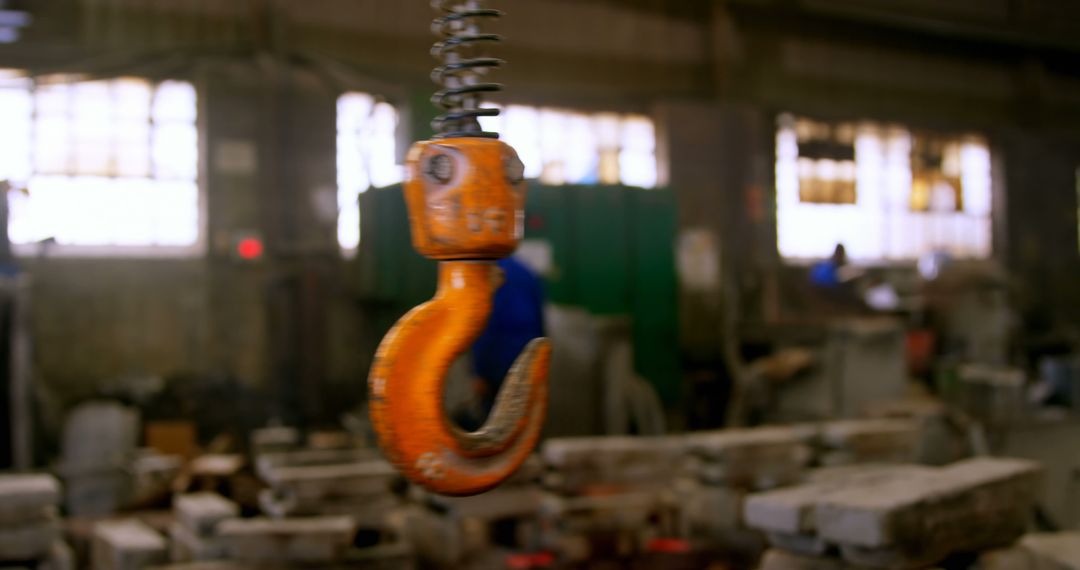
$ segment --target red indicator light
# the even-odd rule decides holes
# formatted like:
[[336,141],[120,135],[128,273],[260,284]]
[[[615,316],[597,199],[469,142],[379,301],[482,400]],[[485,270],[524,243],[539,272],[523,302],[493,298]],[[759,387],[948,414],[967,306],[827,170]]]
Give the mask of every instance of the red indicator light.
[[655,538],[648,542],[646,551],[656,553],[668,553],[672,554],[689,552],[691,548],[689,542],[680,539],[672,538]]
[[554,555],[549,552],[539,552],[528,554],[512,554],[507,556],[506,561],[507,568],[514,570],[530,570],[547,568],[553,565],[555,561]]
[[263,255],[264,249],[263,243],[257,238],[249,237],[239,241],[236,248],[237,253],[242,259],[249,260],[254,260],[259,258]]

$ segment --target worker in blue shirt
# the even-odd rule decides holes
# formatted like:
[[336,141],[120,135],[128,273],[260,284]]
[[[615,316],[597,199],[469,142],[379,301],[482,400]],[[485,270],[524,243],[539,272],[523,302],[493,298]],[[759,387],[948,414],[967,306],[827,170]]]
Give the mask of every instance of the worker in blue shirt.
[[831,289],[837,288],[844,280],[841,275],[841,271],[847,264],[846,249],[843,244],[837,244],[832,255],[828,258],[813,265],[810,270],[809,277],[812,284],[819,287]]
[[863,271],[857,267],[849,265],[845,245],[837,244],[832,255],[828,258],[813,265],[809,271],[809,281],[815,293],[811,298],[820,303],[829,311],[859,311],[866,308],[861,294],[857,286],[863,275]]

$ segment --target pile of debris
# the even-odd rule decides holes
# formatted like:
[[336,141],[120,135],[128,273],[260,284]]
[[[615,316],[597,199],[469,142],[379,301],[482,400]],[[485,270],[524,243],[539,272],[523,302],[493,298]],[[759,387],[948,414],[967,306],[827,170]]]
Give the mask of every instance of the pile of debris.
[[[185,467],[187,484],[174,489],[215,489],[219,491],[174,495],[171,514],[157,521],[147,517],[100,521],[93,528],[89,552],[94,569],[243,570],[301,567],[328,570],[351,568],[537,568],[605,561],[637,567],[699,567],[718,562],[733,568],[754,568],[765,551],[761,569],[927,568],[959,552],[979,554],[977,569],[1062,570],[1071,566],[1020,565],[1016,560],[1057,561],[1036,548],[1060,539],[1034,535],[1019,542],[1034,504],[1039,468],[1035,463],[1006,459],[973,459],[938,468],[915,464],[926,436],[920,420],[867,419],[645,437],[584,437],[548,439],[512,478],[489,493],[467,498],[439,497],[407,484],[375,449],[319,444],[286,427],[261,430],[252,437],[253,456],[203,455]],[[0,567],[11,561],[40,570],[67,570],[56,513],[59,485],[50,477],[0,477]],[[34,537],[10,540],[14,527],[39,529]],[[20,499],[3,501],[5,492]]]
[[400,504],[400,496],[394,492],[394,486],[399,477],[395,469],[372,449],[350,449],[346,450],[305,450],[262,455],[256,459],[256,473],[269,487],[259,494],[260,508],[270,516],[279,517],[327,515],[349,515],[377,527],[383,525],[384,514]]
[[540,449],[538,460],[531,461],[509,482],[483,496],[452,500],[416,492],[414,504],[406,507],[408,538],[421,562],[439,568],[503,567],[508,562],[543,566],[542,560],[554,559],[570,564],[591,560],[663,560],[663,564],[685,564],[712,556],[737,565],[752,565],[766,545],[763,535],[743,523],[743,505],[747,495],[801,482],[808,469],[821,464],[840,465],[874,461],[911,462],[917,454],[921,433],[918,421],[869,419],[709,432],[659,437],[580,437],[548,439]]
[[545,470],[543,485],[550,495],[544,514],[549,534],[547,541],[563,561],[573,563],[597,558],[620,559],[647,553],[656,539],[668,539],[679,535],[679,506],[674,484],[681,471],[683,444],[679,437],[594,437],[551,439],[540,448]]
[[[323,561],[363,560],[368,565],[380,564],[389,567],[411,567],[413,554],[411,547],[404,541],[401,512],[404,500],[399,488],[400,475],[372,449],[309,449],[265,454],[256,459],[256,472],[269,487],[260,493],[259,502],[262,511],[270,518],[258,523],[235,523],[228,527],[231,533],[294,535],[312,543],[321,541],[322,552],[334,555]],[[349,529],[347,539],[342,542],[347,525]]]
[[764,545],[759,533],[750,531],[742,522],[742,506],[748,493],[763,491],[798,482],[812,458],[817,430],[807,426],[727,430],[697,433],[683,437],[683,448],[687,458],[685,466],[686,478],[678,485],[684,533],[693,541],[695,549],[723,556],[735,565],[744,566],[757,557]]

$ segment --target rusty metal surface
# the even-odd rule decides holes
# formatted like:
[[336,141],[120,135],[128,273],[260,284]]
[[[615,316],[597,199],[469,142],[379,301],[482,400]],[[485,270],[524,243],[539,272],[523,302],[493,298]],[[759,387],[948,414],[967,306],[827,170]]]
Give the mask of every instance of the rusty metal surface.
[[441,260],[464,259],[498,259],[512,254],[523,234],[525,188],[520,160],[512,147],[497,140],[478,138],[457,138],[420,142],[413,146],[408,157],[405,195],[409,209],[413,243],[416,250],[427,257]]

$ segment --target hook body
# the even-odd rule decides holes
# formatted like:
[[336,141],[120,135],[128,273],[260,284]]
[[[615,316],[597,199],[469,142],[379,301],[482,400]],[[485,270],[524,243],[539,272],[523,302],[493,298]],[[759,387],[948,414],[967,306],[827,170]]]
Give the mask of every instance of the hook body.
[[546,410],[550,345],[546,339],[534,339],[514,362],[485,424],[477,432],[464,432],[446,417],[443,400],[445,377],[453,361],[469,348],[482,331],[491,311],[493,295],[502,279],[494,260],[512,253],[522,233],[524,196],[521,162],[512,148],[497,140],[472,138],[417,143],[410,153],[405,187],[414,247],[424,255],[440,260],[438,288],[434,299],[411,310],[391,330],[381,342],[369,378],[371,416],[383,451],[405,476],[435,492],[450,495],[471,495],[491,489],[513,473],[530,454],[540,435]]

